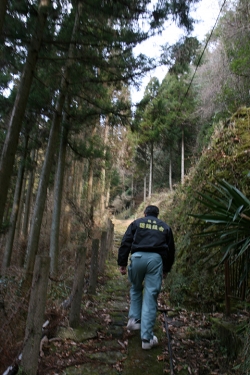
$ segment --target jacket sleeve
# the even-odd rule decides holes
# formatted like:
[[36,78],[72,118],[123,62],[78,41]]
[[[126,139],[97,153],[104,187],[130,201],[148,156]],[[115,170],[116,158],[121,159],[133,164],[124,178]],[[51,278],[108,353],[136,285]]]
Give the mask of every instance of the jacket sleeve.
[[127,266],[128,262],[129,253],[130,253],[133,240],[136,227],[135,224],[135,222],[132,222],[128,227],[122,239],[120,247],[118,251],[118,258],[117,262],[119,266]]
[[171,228],[169,228],[167,239],[168,248],[167,261],[163,268],[164,273],[169,272],[170,272],[171,269],[175,259],[175,246],[173,234]]

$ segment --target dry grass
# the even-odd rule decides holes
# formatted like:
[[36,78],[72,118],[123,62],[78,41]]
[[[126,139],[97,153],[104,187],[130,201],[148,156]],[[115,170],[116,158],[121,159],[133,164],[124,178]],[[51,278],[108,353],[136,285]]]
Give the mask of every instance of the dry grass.
[[134,220],[133,218],[124,220],[118,219],[114,219],[116,218],[112,219],[112,221],[115,227],[115,231],[121,233],[125,232],[130,223]]

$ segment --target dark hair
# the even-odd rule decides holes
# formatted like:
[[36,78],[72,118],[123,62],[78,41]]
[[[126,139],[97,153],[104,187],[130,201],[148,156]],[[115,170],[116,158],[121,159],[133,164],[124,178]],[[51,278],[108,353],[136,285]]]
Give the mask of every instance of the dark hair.
[[144,214],[147,215],[158,216],[159,212],[159,208],[158,207],[153,205],[150,205],[146,207],[144,211]]

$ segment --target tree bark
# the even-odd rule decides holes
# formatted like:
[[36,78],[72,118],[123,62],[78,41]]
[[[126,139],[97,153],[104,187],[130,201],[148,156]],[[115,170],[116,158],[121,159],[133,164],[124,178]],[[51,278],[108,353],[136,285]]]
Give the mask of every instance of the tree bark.
[[[100,208],[101,214],[103,214],[105,210],[105,200],[106,196],[105,192],[106,188],[106,176],[105,161],[105,157],[101,165],[101,191],[100,204]],[[105,149],[108,141],[109,127],[108,123],[109,119],[107,116],[105,123],[104,136],[104,145]],[[106,151],[104,151],[104,155],[106,155]],[[106,205],[107,207],[107,204]]]
[[182,129],[182,136],[181,151],[181,184],[184,184],[184,129]]
[[[90,156],[89,159],[88,173],[87,192],[87,209],[89,215],[93,210],[93,203],[94,205],[93,198],[93,185],[94,167],[94,158]],[[96,126],[95,126],[92,128],[91,135],[92,138],[95,135],[96,131]]]
[[71,300],[71,305],[69,317],[69,323],[70,327],[75,328],[79,325],[80,317],[81,305],[82,295],[84,283],[85,270],[86,256],[86,250],[88,249],[82,247],[78,249],[75,274]]
[[87,208],[88,214],[91,210],[91,205],[93,205],[93,165],[94,161],[93,158],[90,158],[89,160],[88,171],[88,175],[87,192]]
[[54,115],[47,148],[38,188],[30,232],[27,248],[26,279],[25,285],[28,287],[33,270],[35,258],[38,248],[40,231],[45,203],[51,168],[53,161],[53,155],[58,146],[59,140],[59,133],[61,122],[63,109],[68,83],[70,68],[74,60],[74,41],[76,32],[79,24],[79,20],[82,8],[80,3],[75,14],[75,21],[72,34],[71,43],[69,49],[67,62],[62,77],[60,90],[57,101]]
[[169,186],[171,192],[173,190],[172,181],[172,161],[170,156],[169,165]]
[[107,253],[107,231],[102,231],[101,236],[100,250],[99,263],[99,272],[102,274],[104,272],[105,264]]
[[151,143],[150,152],[150,165],[149,182],[149,193],[148,195],[150,199],[152,194],[152,190],[153,174],[153,143]]
[[15,236],[14,240],[20,238],[22,221],[23,217],[24,203],[25,187],[26,179],[26,167],[24,172],[23,179],[23,180],[19,204],[18,211],[17,219],[16,223]]
[[58,113],[56,113],[50,132],[48,144],[41,174],[39,181],[38,189],[32,218],[30,232],[27,247],[26,275],[26,277],[28,284],[31,279],[34,265],[35,257],[37,252],[39,240],[40,231],[43,215],[47,193],[47,188],[48,186],[51,168],[53,161],[53,155],[55,150],[57,149],[58,143],[59,134],[60,118]]
[[[8,223],[10,217],[11,209],[11,203],[10,198],[8,201],[7,199],[7,203],[6,205],[3,219],[3,223]],[[1,225],[0,228],[1,230]]]
[[111,181],[110,176],[108,176],[107,181],[106,196],[106,207],[110,206],[109,205],[110,199],[110,187]]
[[68,173],[67,174],[65,187],[66,193],[65,191],[66,201],[64,208],[63,206],[64,211],[63,216],[62,231],[63,241],[63,245],[67,244],[69,242],[71,229],[71,209],[69,203],[70,198],[73,194],[73,186],[74,182],[73,178],[74,174],[73,161],[71,164],[71,168],[67,169]]
[[36,259],[30,299],[29,305],[24,344],[22,355],[21,365],[23,372],[27,375],[33,375],[37,374],[37,370],[38,364],[40,343],[42,336],[42,328],[44,320],[44,315],[46,303],[47,289],[49,272],[50,262],[50,257],[38,256],[37,255]]
[[28,137],[25,137],[24,144],[24,148],[22,160],[21,159],[17,178],[15,191],[13,204],[11,216],[10,221],[10,227],[8,232],[6,244],[4,254],[2,266],[2,273],[4,274],[6,270],[6,268],[10,266],[12,252],[14,239],[17,220],[19,208],[20,208],[20,201],[22,189],[24,172],[25,168],[25,163],[27,152],[28,141]]
[[114,225],[110,219],[108,217],[107,230],[107,257],[111,258],[113,248],[114,234]]
[[52,217],[52,221],[50,239],[50,254],[51,260],[50,267],[50,271],[53,276],[57,276],[58,270],[59,241],[60,220],[61,214],[61,205],[63,189],[64,172],[65,168],[66,148],[67,145],[66,140],[66,132],[64,127],[62,127],[61,132],[60,148],[57,168],[55,184],[54,193],[54,205]]
[[131,188],[131,205],[134,199],[134,174],[132,173]]
[[51,0],[41,0],[38,10],[36,27],[32,37],[26,61],[15,100],[8,126],[8,130],[4,144],[0,162],[0,184],[1,188],[0,201],[0,225],[2,224],[6,200],[14,163],[22,122],[24,116],[30,90],[41,44],[44,29],[47,17],[47,10]]
[[91,262],[90,270],[89,287],[89,292],[90,294],[94,294],[96,293],[96,289],[98,273],[98,259],[99,245],[99,241],[98,239],[94,239],[92,242]]
[[146,200],[146,175],[144,178],[144,203]]
[[80,161],[82,162],[78,162],[77,181],[78,179],[76,187],[77,189],[76,194],[78,206],[79,208],[82,207],[83,189],[84,182],[83,178],[84,168],[84,161]]
[[76,201],[79,208],[82,206],[83,188],[84,183],[83,178],[85,163],[85,161],[83,160],[74,160],[73,163],[73,171],[72,176],[73,174],[73,179],[72,183],[73,189],[72,198]]
[[25,240],[27,238],[29,223],[30,212],[31,204],[32,193],[34,182],[35,167],[37,154],[34,149],[33,151],[32,149],[31,161],[32,159],[32,169],[29,174],[28,184],[27,189],[25,200],[25,204],[24,217],[23,221],[22,234]]

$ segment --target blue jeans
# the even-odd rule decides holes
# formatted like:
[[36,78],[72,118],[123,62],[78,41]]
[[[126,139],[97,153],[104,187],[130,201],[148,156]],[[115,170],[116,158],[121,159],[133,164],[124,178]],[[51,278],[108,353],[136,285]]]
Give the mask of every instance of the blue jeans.
[[157,310],[157,298],[161,289],[162,279],[162,260],[160,254],[149,252],[137,252],[132,254],[130,258],[131,262],[128,268],[128,277],[131,283],[130,294],[130,303],[129,318],[140,319],[141,321],[141,339],[149,340],[153,338],[153,328],[155,323]]

